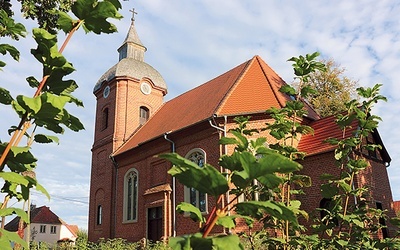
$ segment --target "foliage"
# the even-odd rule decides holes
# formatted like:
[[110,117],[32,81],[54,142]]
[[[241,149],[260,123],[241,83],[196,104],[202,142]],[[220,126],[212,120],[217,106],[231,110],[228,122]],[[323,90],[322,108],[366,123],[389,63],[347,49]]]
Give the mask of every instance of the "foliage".
[[[8,132],[12,136],[8,142],[0,141],[0,177],[4,184],[1,191],[5,196],[0,208],[0,215],[4,217],[16,213],[26,222],[30,223],[26,213],[21,209],[7,208],[8,201],[12,198],[22,201],[27,201],[31,187],[49,196],[47,192],[37,181],[34,173],[37,160],[30,151],[33,142],[42,143],[60,142],[55,135],[38,133],[39,128],[43,128],[53,134],[62,134],[66,128],[76,131],[84,129],[83,125],[78,118],[68,112],[66,108],[69,103],[74,104],[79,107],[83,106],[82,102],[71,94],[78,86],[74,80],[64,79],[75,70],[72,65],[62,54],[65,47],[73,34],[82,26],[86,32],[103,33],[110,33],[116,31],[115,26],[107,21],[111,18],[118,19],[122,16],[117,12],[121,7],[119,1],[113,0],[98,1],[94,0],[60,1],[28,1],[22,0],[22,11],[26,16],[37,20],[40,28],[34,28],[32,32],[37,47],[30,52],[43,67],[43,74],[40,81],[32,76],[27,77],[28,85],[35,90],[33,97],[18,95],[14,97],[5,87],[0,87],[0,103],[13,109],[21,120],[19,124],[11,127]],[[26,35],[25,27],[20,23],[15,23],[11,9],[10,1],[2,1],[1,4],[4,8],[0,10],[0,36],[18,40]],[[19,241],[16,233],[9,233],[2,229],[2,236],[0,242],[0,249],[10,249],[10,240],[27,248],[26,243]],[[19,59],[19,51],[13,46],[6,44],[0,44],[0,52],[4,55],[9,53],[15,61]],[[56,34],[60,29],[68,34],[66,40],[59,49]],[[20,146],[20,141],[25,135],[28,140],[26,145]],[[64,11],[69,8],[69,4],[72,4],[70,14]],[[0,67],[4,67],[5,63],[0,60]],[[33,129],[29,130],[32,125]]]
[[[336,146],[334,154],[340,171],[340,176],[335,176],[326,174],[322,176],[326,182],[321,188],[323,197],[330,200],[330,205],[329,209],[323,209],[325,216],[316,220],[316,224],[312,226],[320,239],[319,241],[310,241],[310,237],[305,237],[314,248],[319,248],[329,246],[329,249],[354,249],[358,248],[365,249],[398,249],[400,246],[400,241],[395,239],[387,240],[375,239],[371,237],[387,227],[382,223],[382,220],[387,220],[386,212],[379,209],[375,209],[370,203],[372,202],[369,192],[368,187],[359,185],[354,185],[357,175],[368,167],[369,163],[365,156],[370,151],[374,151],[379,149],[380,145],[370,143],[367,137],[373,133],[378,126],[381,117],[372,115],[372,107],[379,101],[386,101],[385,97],[379,94],[381,84],[377,84],[371,88],[357,88],[358,95],[363,98],[362,102],[355,100],[346,103],[346,112],[338,115],[337,123],[343,131],[343,138],[330,138],[328,142]],[[345,130],[355,128],[352,137],[345,138]]]
[[307,99],[316,111],[323,117],[331,115],[335,115],[342,111],[346,110],[345,104],[354,98],[357,98],[357,92],[356,90],[358,82],[350,78],[345,75],[346,69],[342,67],[332,59],[327,60],[322,60],[320,61],[326,65],[326,71],[318,71],[311,73],[308,83],[310,87],[316,90],[316,92],[311,94]]
[[143,241],[135,242],[131,243],[124,239],[119,238],[111,239],[101,239],[97,242],[89,242],[87,236],[86,232],[78,232],[78,238],[74,247],[57,247],[58,250],[68,250],[72,249],[81,250],[134,250],[138,249],[149,250],[167,250],[171,249],[163,242],[159,241],[155,242],[147,241]]
[[[60,11],[68,12],[70,10],[74,0],[55,0],[51,1],[45,0],[18,0],[21,4],[21,12],[25,18],[29,18],[37,21],[40,28],[43,28],[53,33],[57,33],[57,22]],[[13,16],[12,5],[10,0],[0,0],[0,6],[9,16]]]

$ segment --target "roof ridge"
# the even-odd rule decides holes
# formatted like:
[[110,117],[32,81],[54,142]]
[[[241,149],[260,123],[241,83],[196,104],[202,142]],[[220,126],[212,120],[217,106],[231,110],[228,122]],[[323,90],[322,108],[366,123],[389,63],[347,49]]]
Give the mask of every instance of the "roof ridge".
[[214,113],[217,114],[220,112],[223,106],[234,90],[235,90],[239,83],[243,78],[246,72],[247,72],[254,61],[256,57],[257,56],[253,56],[251,59],[241,64],[246,64],[245,66],[240,73],[233,84],[232,85],[228,90],[226,93],[226,94],[220,101],[217,106],[214,110]]
[[284,107],[286,103],[286,101],[281,100],[281,99],[276,91],[280,91],[279,90],[279,89],[277,90],[275,86],[273,85],[271,80],[269,74],[268,75],[265,68],[264,68],[265,66],[268,67],[268,70],[272,71],[274,74],[275,75],[281,79],[284,84],[288,84],[269,66],[261,57],[257,56],[256,55],[256,59],[260,66],[263,73],[267,80],[268,84],[269,84],[276,99],[281,107]]

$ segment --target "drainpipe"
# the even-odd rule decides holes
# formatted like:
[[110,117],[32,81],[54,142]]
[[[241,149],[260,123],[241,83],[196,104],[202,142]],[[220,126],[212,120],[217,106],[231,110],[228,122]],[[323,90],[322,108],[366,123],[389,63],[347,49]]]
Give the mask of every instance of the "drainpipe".
[[[172,177],[172,193],[173,191],[172,198],[172,218],[173,216],[172,224],[173,232],[172,237],[175,237],[176,235],[176,208],[175,210],[176,204],[176,178],[174,177]],[[175,145],[174,141],[173,141],[168,138],[168,134],[171,132],[167,132],[165,133],[164,134],[164,139],[171,143],[171,152],[174,153],[175,153]]]
[[116,203],[117,197],[117,190],[118,184],[117,186],[118,176],[118,164],[115,159],[114,156],[110,155],[109,157],[113,164],[115,168],[115,172],[114,189],[112,190],[115,190],[113,199],[114,199],[113,204],[113,222],[114,226],[113,226],[111,234],[112,238],[115,238],[115,230],[117,221],[116,214],[116,207],[117,201]]
[[[225,114],[224,119],[224,123],[223,128],[220,127],[215,124],[215,120],[214,120],[217,116],[215,113],[212,118],[209,119],[209,122],[210,126],[222,132],[223,133],[223,137],[226,137],[227,133],[226,131],[227,117]],[[226,193],[226,198],[228,205],[230,202],[229,194],[230,196],[229,189]],[[226,154],[227,152],[227,145],[224,145],[223,150],[224,151],[223,154]],[[220,169],[221,173],[224,173],[224,170],[221,166]],[[228,207],[228,217],[230,214],[230,207]],[[231,232],[230,228],[229,230],[229,234]]]

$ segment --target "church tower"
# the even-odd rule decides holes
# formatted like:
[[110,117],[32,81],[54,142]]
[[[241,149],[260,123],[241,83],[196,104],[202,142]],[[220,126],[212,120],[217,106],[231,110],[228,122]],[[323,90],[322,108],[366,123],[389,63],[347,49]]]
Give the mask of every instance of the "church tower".
[[96,240],[100,238],[113,238],[115,219],[114,212],[117,204],[112,204],[116,194],[115,186],[116,166],[113,162],[112,153],[116,150],[138,129],[143,125],[162,104],[167,91],[166,83],[158,71],[144,61],[144,56],[147,49],[139,39],[135,26],[134,9],[130,27],[126,38],[118,49],[119,61],[101,76],[94,88],[93,92],[97,99],[95,122],[94,143],[92,149],[92,157],[89,214],[89,240]]

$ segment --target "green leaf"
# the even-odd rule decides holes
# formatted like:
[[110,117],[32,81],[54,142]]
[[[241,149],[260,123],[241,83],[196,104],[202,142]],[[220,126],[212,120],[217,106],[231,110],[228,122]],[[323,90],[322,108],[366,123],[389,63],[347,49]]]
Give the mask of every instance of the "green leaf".
[[104,33],[111,33],[117,31],[116,27],[112,24],[107,21],[108,18],[112,18],[119,19],[123,17],[116,10],[121,6],[115,2],[117,1],[108,1],[98,2],[94,0],[81,0],[74,2],[71,10],[79,19],[84,21],[83,27],[86,32],[93,32],[97,34]]
[[13,183],[15,183],[19,185],[27,186],[29,185],[29,181],[23,176],[17,173],[11,172],[0,172],[0,178],[4,179],[6,181]]
[[12,250],[12,248],[10,242],[14,242],[20,244],[24,249],[28,249],[28,245],[27,242],[20,238],[18,234],[15,232],[10,232],[4,229],[0,228],[0,235],[3,237],[0,237],[0,248],[6,250]]
[[182,202],[178,205],[177,205],[176,209],[178,213],[189,213],[192,220],[200,222],[204,222],[206,221],[201,212],[198,208],[189,203],[185,202]]
[[237,131],[231,131],[231,133],[235,136],[237,140],[236,149],[240,152],[244,151],[244,150],[248,149],[248,147],[249,143],[247,139],[244,135]]
[[50,195],[44,187],[36,181],[35,186],[37,191],[38,191],[45,195],[48,199],[49,201],[50,199]]
[[243,168],[239,159],[240,155],[240,153],[235,151],[232,155],[224,155],[220,158],[219,163],[220,166],[226,169],[228,169],[232,171],[236,171],[235,170],[239,171],[243,170]]
[[32,76],[28,77],[26,79],[30,87],[35,88],[37,88],[39,85],[40,84],[38,80]]
[[168,241],[168,246],[175,250],[191,250],[190,243],[190,235],[183,235],[185,236],[174,237],[170,237]]
[[23,24],[19,23],[15,23],[15,20],[10,16],[8,14],[4,9],[0,9],[0,22],[2,27],[0,30],[0,36],[2,37],[6,36],[11,37],[11,39],[17,40],[21,37],[25,37],[26,35],[26,30]]
[[0,103],[7,105],[10,105],[11,104],[13,100],[12,96],[11,96],[9,91],[1,87],[0,88]]
[[219,225],[224,227],[227,228],[232,229],[230,228],[235,228],[236,225],[235,220],[238,217],[236,216],[222,216],[224,217],[219,217],[216,223],[216,225]]
[[279,220],[287,220],[295,225],[298,223],[297,218],[294,212],[290,209],[281,203],[273,201],[249,201],[247,202],[243,202],[236,204],[238,214],[251,216],[257,218],[261,218],[266,213],[270,215]]
[[31,148],[27,147],[22,147],[12,146],[10,151],[13,154],[12,159],[17,162],[25,164],[28,164],[35,163],[37,160],[30,151],[29,149]]
[[40,143],[50,143],[54,142],[58,144],[59,144],[59,140],[58,137],[54,136],[45,135],[41,134],[36,134],[34,137],[35,142]]
[[168,154],[163,154],[158,157],[165,159],[169,161],[174,165],[168,172],[170,174],[175,177],[183,184],[188,187],[192,187],[199,191],[203,193],[207,193],[216,197],[227,192],[229,188],[228,183],[225,177],[215,168],[209,164],[205,164],[204,167],[200,167],[196,164],[189,160],[182,157],[175,153]]
[[223,137],[219,140],[219,144],[224,145],[233,145],[238,143],[238,141],[234,138],[227,137]]
[[0,53],[4,55],[8,52],[14,60],[19,61],[19,58],[20,54],[18,50],[15,47],[8,44],[0,44]]
[[267,188],[269,189],[273,189],[279,187],[284,181],[284,179],[283,178],[278,176],[274,174],[268,174],[261,176],[256,179]]
[[324,184],[322,185],[321,186],[321,194],[323,198],[325,198],[329,199],[333,197],[337,194],[338,194],[339,190],[336,186],[332,186],[331,184]]
[[272,150],[266,150],[263,154],[261,158],[257,159],[253,154],[247,151],[235,154],[233,156],[230,160],[231,162],[228,161],[221,165],[225,167],[227,162],[228,162],[237,169],[239,164],[243,170],[238,170],[233,172],[232,177],[232,181],[237,187],[244,188],[255,179],[258,179],[267,186],[273,186],[281,180],[268,174],[281,173],[291,173],[299,170],[303,167],[298,163]]
[[312,180],[310,176],[302,175],[293,175],[291,179],[291,181],[300,187],[311,187],[312,185]]
[[59,17],[58,18],[57,23],[61,30],[63,30],[66,34],[70,32],[73,28],[74,27],[74,23],[75,21],[66,13],[62,11],[61,11],[59,12],[58,13]]
[[231,234],[233,235],[228,235],[213,237],[212,240],[212,245],[213,245],[212,249],[225,250],[227,249],[232,250],[244,250],[244,248],[242,244],[241,243],[239,236],[237,235]]
[[283,85],[280,89],[279,91],[283,93],[285,93],[289,95],[294,96],[296,95],[296,90],[291,86],[287,84],[285,85]]
[[41,105],[42,105],[40,97],[35,97],[33,98],[21,95],[18,95],[16,99],[16,100],[18,103],[26,112],[35,114],[41,109]]
[[10,207],[8,208],[0,209],[0,217],[7,216],[15,214],[19,217],[23,219],[22,220],[28,223],[29,223],[29,219],[28,215],[24,210],[19,208]]

